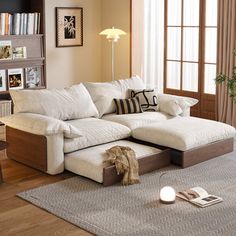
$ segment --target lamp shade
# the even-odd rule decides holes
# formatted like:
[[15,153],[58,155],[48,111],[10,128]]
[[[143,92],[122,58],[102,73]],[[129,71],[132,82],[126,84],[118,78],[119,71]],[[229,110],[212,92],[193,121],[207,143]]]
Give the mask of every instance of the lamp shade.
[[112,28],[106,29],[101,32],[100,31],[100,35],[104,35],[108,36],[106,38],[111,41],[117,42],[120,37],[120,35],[125,35],[127,34],[123,31],[119,29],[117,29],[113,27]]
[[167,186],[163,187],[160,191],[160,198],[161,202],[166,204],[170,204],[175,202],[176,194],[174,189],[170,186]]

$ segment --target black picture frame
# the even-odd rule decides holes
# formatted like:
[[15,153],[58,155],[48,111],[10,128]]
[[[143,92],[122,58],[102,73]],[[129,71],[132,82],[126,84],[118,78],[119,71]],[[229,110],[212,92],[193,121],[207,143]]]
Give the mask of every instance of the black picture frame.
[[83,8],[79,7],[56,7],[56,47],[70,47],[83,46]]

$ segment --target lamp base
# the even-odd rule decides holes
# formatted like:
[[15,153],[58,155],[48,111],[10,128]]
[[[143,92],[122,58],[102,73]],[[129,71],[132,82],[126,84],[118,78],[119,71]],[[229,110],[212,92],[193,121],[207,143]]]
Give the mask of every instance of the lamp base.
[[160,198],[160,202],[164,204],[174,204],[175,202],[175,200],[171,201],[165,201],[161,199]]

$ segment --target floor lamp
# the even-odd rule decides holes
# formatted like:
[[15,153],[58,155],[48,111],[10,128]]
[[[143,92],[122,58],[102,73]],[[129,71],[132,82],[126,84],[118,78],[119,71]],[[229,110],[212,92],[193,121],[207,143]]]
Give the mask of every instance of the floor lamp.
[[100,35],[106,35],[108,40],[108,41],[112,43],[111,49],[112,63],[111,67],[112,73],[112,81],[116,80],[115,79],[115,72],[114,68],[115,64],[113,63],[115,63],[114,59],[115,61],[114,54],[114,45],[116,41],[117,43],[118,39],[119,41],[120,35],[124,35],[127,34],[123,31],[119,29],[117,29],[113,27],[112,28],[106,29],[101,32],[100,31]]

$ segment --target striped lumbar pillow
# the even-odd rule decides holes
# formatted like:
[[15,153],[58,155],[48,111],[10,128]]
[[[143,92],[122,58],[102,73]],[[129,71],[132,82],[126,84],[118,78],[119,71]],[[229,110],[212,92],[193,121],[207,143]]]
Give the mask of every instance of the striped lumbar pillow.
[[114,99],[114,100],[116,107],[116,113],[118,114],[122,114],[139,113],[143,113],[140,103],[138,96],[137,98],[125,99]]

